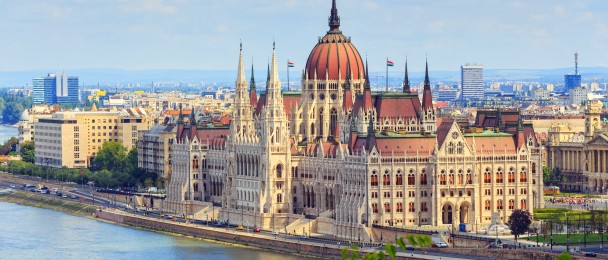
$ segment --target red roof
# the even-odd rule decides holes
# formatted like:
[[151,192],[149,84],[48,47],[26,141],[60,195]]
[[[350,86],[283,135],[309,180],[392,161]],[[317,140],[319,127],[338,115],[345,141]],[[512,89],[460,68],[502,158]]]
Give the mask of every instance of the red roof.
[[377,114],[380,119],[387,118],[414,118],[418,119],[420,110],[420,102],[417,96],[405,94],[397,93],[389,93],[391,94],[379,95],[376,98],[376,108]]
[[[327,33],[317,44],[310,53],[306,65],[306,69],[309,79],[314,79],[316,72],[317,79],[324,80],[337,80],[340,73],[340,80],[345,80],[347,68],[350,64],[350,70],[352,74],[352,79],[355,80],[361,79],[364,73],[364,66],[362,58],[357,50],[350,40],[340,33]],[[328,77],[326,79],[326,73]]]

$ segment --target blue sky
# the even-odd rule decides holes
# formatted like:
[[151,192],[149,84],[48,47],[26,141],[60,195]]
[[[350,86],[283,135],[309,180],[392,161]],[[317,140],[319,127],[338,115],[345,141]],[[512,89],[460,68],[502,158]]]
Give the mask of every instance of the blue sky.
[[[7,71],[42,69],[56,70],[90,68],[148,69],[235,69],[237,64],[239,39],[243,41],[247,67],[253,61],[260,70],[265,69],[267,60],[271,54],[273,37],[276,41],[279,59],[285,61],[289,58],[296,63],[295,69],[301,70],[318,37],[323,36],[328,29],[327,20],[331,4],[330,0],[50,0],[0,0],[0,70]],[[368,55],[371,70],[383,70],[385,57],[389,57],[396,63],[395,70],[401,70],[407,52],[411,71],[422,71],[427,53],[431,70],[458,70],[460,65],[469,62],[481,63],[487,68],[552,68],[572,66],[573,52],[580,52],[581,66],[608,66],[608,1],[560,0],[511,1],[473,0],[377,0],[337,0],[343,34],[349,36],[363,56]]]

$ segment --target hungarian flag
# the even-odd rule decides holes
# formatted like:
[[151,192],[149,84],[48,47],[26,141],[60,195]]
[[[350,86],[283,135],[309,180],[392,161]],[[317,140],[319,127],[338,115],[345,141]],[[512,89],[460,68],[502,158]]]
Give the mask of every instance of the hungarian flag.
[[391,61],[387,59],[387,66],[392,66],[390,67],[394,66],[394,63]]
[[290,61],[289,60],[287,66],[288,64],[288,67],[292,68],[290,67],[294,67],[294,63]]

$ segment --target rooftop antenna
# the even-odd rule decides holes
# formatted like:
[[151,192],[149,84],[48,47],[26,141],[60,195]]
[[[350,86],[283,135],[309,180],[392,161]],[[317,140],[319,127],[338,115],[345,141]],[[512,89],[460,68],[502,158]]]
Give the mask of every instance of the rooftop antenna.
[[577,51],[574,55],[575,59],[575,75],[578,75],[578,57],[579,55]]

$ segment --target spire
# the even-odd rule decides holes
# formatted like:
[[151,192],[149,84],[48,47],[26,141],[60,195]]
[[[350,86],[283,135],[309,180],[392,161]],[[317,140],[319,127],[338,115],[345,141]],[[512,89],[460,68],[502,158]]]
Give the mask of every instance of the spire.
[[329,33],[330,32],[334,32],[339,33],[340,19],[340,18],[338,15],[338,11],[336,5],[336,1],[334,0],[332,0],[332,6],[329,19],[328,18],[328,22],[330,29]]
[[273,52],[271,60],[272,65],[271,63],[270,79],[274,82],[278,82],[279,80],[279,74],[277,61],[276,54],[275,42],[273,40]]
[[267,66],[267,82],[271,81],[270,80],[270,63],[268,63]]
[[237,80],[236,84],[237,88],[239,85],[244,86],[246,86],[245,72],[243,64],[242,46],[242,42],[241,41],[240,45],[239,64],[237,76]]
[[179,105],[179,106],[178,124],[183,124],[182,106],[181,102]]
[[429,109],[433,109],[432,104],[432,97],[431,93],[430,82],[428,74],[428,59],[426,62],[425,75],[423,95],[422,106],[425,112],[429,110]]
[[369,89],[371,90],[369,79],[368,64],[367,58],[366,56],[365,73],[365,82],[364,89]]
[[347,111],[352,108],[353,104],[352,98],[351,87],[351,75],[350,64],[351,63],[347,62],[346,75],[346,81],[344,82],[343,93],[343,108],[346,112]]
[[368,111],[372,106],[371,90],[369,78],[368,65],[367,59],[366,57],[365,74],[365,81],[363,93],[363,101],[362,108],[366,111]]
[[190,125],[191,127],[196,125],[195,107],[193,105],[190,117]]
[[370,114],[369,118],[368,133],[367,139],[366,146],[368,152],[371,151],[376,144],[376,131],[374,127],[374,123],[373,118]]
[[254,93],[256,89],[255,85],[254,72],[254,67],[252,62],[251,71],[250,87],[250,91],[254,91]]
[[405,68],[405,72],[403,84],[403,92],[406,93],[410,93],[410,86],[408,72],[407,58],[406,56]]

